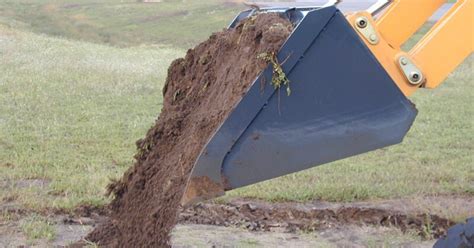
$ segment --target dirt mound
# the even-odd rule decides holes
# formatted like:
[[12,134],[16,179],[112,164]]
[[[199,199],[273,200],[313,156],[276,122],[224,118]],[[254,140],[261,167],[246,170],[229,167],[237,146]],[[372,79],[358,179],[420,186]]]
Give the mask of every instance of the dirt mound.
[[242,227],[252,231],[276,231],[281,232],[310,231],[322,230],[336,226],[349,224],[358,225],[394,226],[404,231],[410,230],[415,231],[421,236],[427,238],[431,236],[438,237],[446,233],[446,231],[454,222],[436,215],[416,213],[417,214],[408,214],[381,208],[360,207],[350,206],[313,206],[294,203],[278,204],[273,204],[251,201],[238,201],[225,204],[213,204],[211,203],[199,204],[189,207],[181,213],[179,222],[183,224],[199,224],[225,226]]
[[115,197],[110,206],[112,212],[108,221],[89,234],[86,239],[103,246],[114,247],[165,247],[170,246],[169,240],[170,232],[178,219],[178,212],[185,185],[197,156],[212,134],[246,92],[249,86],[266,66],[265,61],[256,58],[259,54],[277,52],[292,30],[290,22],[276,14],[262,14],[245,21],[233,29],[213,34],[208,40],[188,52],[184,59],[179,59],[173,62],[168,71],[168,77],[163,89],[164,101],[163,109],[154,126],[148,132],[145,138],[137,142],[138,151],[135,165],[127,171],[121,180],[110,185],[109,190]]

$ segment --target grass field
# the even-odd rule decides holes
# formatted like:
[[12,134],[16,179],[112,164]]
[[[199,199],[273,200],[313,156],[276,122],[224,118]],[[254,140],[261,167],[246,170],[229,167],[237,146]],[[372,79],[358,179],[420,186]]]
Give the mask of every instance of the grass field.
[[[179,2],[193,9],[205,11],[210,20],[200,20],[175,17],[182,21],[171,23],[161,19],[131,27],[130,32],[122,33],[123,23],[138,16],[146,16],[159,12],[143,7],[129,7],[124,10],[126,4],[115,1],[96,7],[87,7],[92,1],[76,1],[84,5],[65,8],[61,1],[22,1],[0,1],[0,4],[0,80],[0,200],[5,202],[14,200],[25,208],[40,210],[52,208],[71,209],[82,204],[102,205],[109,200],[103,196],[105,186],[111,178],[120,177],[124,170],[133,163],[134,141],[143,136],[159,113],[161,101],[161,90],[169,63],[174,59],[184,54],[185,48],[224,26],[232,15],[226,7],[215,12],[209,11],[212,0],[200,5],[187,2]],[[471,56],[440,88],[432,91],[422,90],[416,93],[412,99],[419,110],[417,121],[402,144],[316,168],[231,192],[228,197],[253,197],[274,201],[306,201],[316,199],[335,201],[350,201],[444,194],[463,194],[474,196],[474,169],[472,152],[474,148],[474,109],[472,102],[474,95]],[[77,18],[89,24],[80,32],[79,25],[66,21],[81,12],[85,17]],[[160,15],[177,11],[170,2]],[[109,38],[104,40],[102,35],[108,32]],[[130,2],[127,6],[139,6]]]
[[44,207],[72,207],[80,203],[97,204],[103,203],[103,188],[109,177],[117,177],[131,164],[135,146],[134,141],[141,137],[152,124],[159,112],[161,100],[161,87],[166,75],[168,63],[173,59],[184,54],[182,50],[166,47],[155,47],[122,49],[87,43],[59,39],[28,33],[18,32],[1,26],[0,31],[1,43],[0,88],[0,180],[31,179],[45,179],[47,183],[46,189],[34,187],[15,187],[1,190],[1,194],[9,194],[28,205]]
[[144,44],[170,44],[186,49],[207,38],[210,33],[222,29],[231,20],[242,6],[223,0],[211,0],[189,1],[166,0],[159,3],[139,3],[135,0],[107,0],[103,1],[91,0],[59,1],[21,0],[1,0],[0,5],[0,22],[11,27],[56,36],[98,43],[105,43],[117,46],[134,46]]

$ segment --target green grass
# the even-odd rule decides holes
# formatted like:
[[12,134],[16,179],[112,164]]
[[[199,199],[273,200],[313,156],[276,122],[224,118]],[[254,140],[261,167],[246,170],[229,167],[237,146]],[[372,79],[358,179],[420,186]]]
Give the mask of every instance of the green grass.
[[190,47],[207,38],[210,34],[223,28],[225,23],[229,23],[243,6],[229,3],[223,0],[211,0],[189,1],[167,0],[160,3],[139,3],[135,0],[108,0],[104,1],[90,0],[60,1],[54,0],[50,1],[28,0],[2,0],[0,4],[0,23],[14,28],[79,40],[111,44],[117,46],[134,46],[144,44],[170,44],[184,48]]
[[31,179],[45,179],[51,181],[46,190],[30,187],[18,189],[0,190],[0,196],[7,197],[13,195],[23,204],[33,208],[54,207],[69,208],[83,203],[96,205],[104,203],[103,190],[110,177],[119,177],[127,167],[131,165],[135,148],[134,141],[143,136],[145,131],[152,125],[161,108],[161,88],[165,78],[168,64],[175,58],[183,55],[183,50],[167,47],[147,47],[122,49],[87,43],[71,41],[15,31],[4,27],[0,27],[0,147],[0,180]]
[[20,227],[23,233],[28,239],[31,242],[38,239],[44,239],[50,241],[54,240],[56,235],[54,224],[45,218],[37,215],[33,215],[23,220]]
[[247,247],[245,248],[256,247],[261,247],[263,246],[259,241],[254,239],[248,238],[249,239],[240,240],[238,245],[236,246],[239,247],[243,247],[241,248]]

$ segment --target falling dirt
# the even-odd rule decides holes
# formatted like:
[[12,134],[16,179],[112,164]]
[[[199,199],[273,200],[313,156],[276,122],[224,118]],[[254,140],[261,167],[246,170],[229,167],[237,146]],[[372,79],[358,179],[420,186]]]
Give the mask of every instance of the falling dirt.
[[108,189],[115,197],[110,205],[111,213],[108,221],[88,235],[87,239],[102,246],[113,247],[169,247],[170,233],[177,222],[180,204],[191,169],[199,153],[217,128],[245,93],[249,86],[266,66],[264,61],[257,59],[258,54],[277,52],[292,30],[291,23],[277,14],[262,14],[238,24],[236,28],[213,34],[207,41],[188,51],[185,58],[174,61],[168,71],[168,78],[163,89],[164,101],[163,109],[154,126],[148,132],[145,138],[137,142],[138,151],[135,165],[126,172],[121,180],[110,185]]

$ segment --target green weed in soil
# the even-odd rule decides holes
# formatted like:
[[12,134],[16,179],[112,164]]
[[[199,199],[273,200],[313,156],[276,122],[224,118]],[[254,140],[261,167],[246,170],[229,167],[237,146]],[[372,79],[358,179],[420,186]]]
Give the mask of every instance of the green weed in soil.
[[282,85],[286,86],[287,95],[289,96],[291,93],[290,82],[282,68],[281,63],[279,63],[278,59],[275,53],[271,52],[272,53],[262,53],[257,56],[258,59],[261,59],[271,64],[273,68],[272,81],[272,85],[273,85],[275,89],[279,89]]

